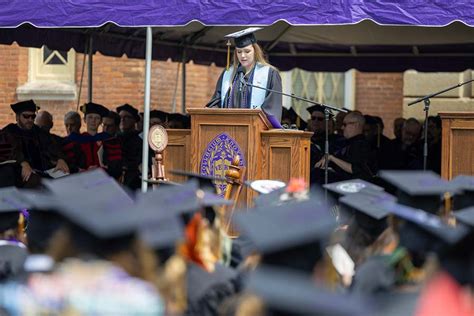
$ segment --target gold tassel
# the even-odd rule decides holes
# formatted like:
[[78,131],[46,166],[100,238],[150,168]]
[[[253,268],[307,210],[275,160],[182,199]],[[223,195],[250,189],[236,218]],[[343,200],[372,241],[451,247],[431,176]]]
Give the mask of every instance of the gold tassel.
[[230,66],[230,52],[231,42],[229,39],[226,44],[227,46],[227,61],[226,70],[228,70]]

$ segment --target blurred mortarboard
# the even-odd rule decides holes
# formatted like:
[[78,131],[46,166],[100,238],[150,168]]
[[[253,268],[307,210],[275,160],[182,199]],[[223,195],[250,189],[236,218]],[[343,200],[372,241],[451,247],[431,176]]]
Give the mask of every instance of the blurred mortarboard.
[[198,180],[199,184],[199,188],[213,192],[217,192],[216,187],[215,185],[216,181],[222,182],[226,182],[226,178],[208,175],[203,175],[192,172],[180,170],[172,170],[169,172],[175,175],[186,176],[190,179],[194,179]]
[[90,102],[85,104],[80,107],[80,111],[85,115],[90,114],[97,114],[101,116],[101,117],[105,117],[108,115],[109,111],[106,107],[100,104]]
[[225,35],[225,38],[231,39],[232,38],[234,39],[235,45],[238,48],[243,48],[247,46],[257,42],[254,32],[263,29],[259,27],[251,27],[240,31]]
[[23,267],[27,257],[28,257],[28,252],[25,245],[19,242],[12,241],[0,240],[0,279],[11,277],[23,271]]
[[246,212],[237,212],[234,216],[234,221],[240,232],[254,244],[257,251],[263,255],[263,261],[270,264],[285,266],[308,272],[312,270],[315,264],[322,256],[322,245],[333,231],[336,223],[335,218],[328,208],[315,206],[311,200],[301,202],[286,204],[279,206],[270,206],[271,210],[260,212],[253,210]]
[[388,203],[395,203],[396,199],[395,197],[387,193],[381,191],[363,190],[361,193],[346,195],[340,198],[339,201],[342,207],[342,212],[353,213],[356,224],[374,238],[376,238],[388,227],[386,219],[390,214],[390,212],[386,205]]
[[42,182],[44,186],[57,196],[63,196],[65,201],[71,196],[77,195],[82,192],[88,192],[91,196],[94,195],[98,196],[103,202],[109,202],[110,204],[123,205],[125,204],[130,205],[134,202],[127,192],[115,179],[111,177],[102,169],[98,168],[90,171],[83,172],[52,180],[48,179],[43,179]]
[[469,233],[469,229],[464,225],[459,223],[454,227],[447,224],[438,216],[434,215],[422,210],[399,204],[398,203],[385,204],[392,214],[404,220],[399,233],[401,244],[412,251],[422,253],[434,252],[439,253],[447,249],[460,241]]
[[342,181],[323,185],[323,187],[330,191],[334,196],[338,197],[346,195],[358,193],[362,190],[383,191],[383,188],[363,180],[359,179],[354,179],[350,180]]
[[0,232],[10,229],[18,227],[18,223],[20,212],[24,212],[30,208],[31,204],[26,201],[22,198],[19,190],[15,187],[0,188]]
[[447,192],[454,193],[456,188],[448,182],[442,179],[435,173],[431,171],[381,171],[379,174],[382,179],[397,188],[397,193],[398,203],[427,211],[431,213],[438,213],[441,203],[443,194]]
[[170,217],[166,218],[162,218],[161,220],[150,221],[141,226],[140,231],[140,236],[143,241],[149,246],[153,249],[158,250],[162,249],[171,248],[175,246],[176,242],[184,238],[184,226],[178,217]]
[[286,187],[286,185],[284,182],[276,180],[257,180],[253,181],[244,183],[257,192],[261,194],[268,194],[272,192],[273,191]]
[[249,275],[246,290],[263,300],[268,315],[371,315],[371,310],[367,308],[372,304],[367,304],[365,300],[347,295],[333,293],[319,285],[308,275],[285,269],[262,265]]
[[139,121],[140,119],[139,113],[137,109],[129,104],[127,103],[128,104],[124,104],[116,108],[117,113],[120,113],[121,111],[125,111],[132,115],[136,121]]
[[224,199],[213,193],[200,190],[199,183],[195,178],[181,185],[177,186],[161,186],[155,190],[150,191],[138,194],[136,200],[136,207],[144,209],[152,215],[154,219],[166,218],[172,216],[177,216],[185,214],[194,213],[204,207],[223,205],[229,205],[233,203],[232,201]]
[[453,186],[458,189],[463,191],[461,193],[454,195],[454,202],[453,209],[458,210],[466,208],[474,205],[474,176],[460,175],[450,181]]
[[10,105],[13,111],[17,114],[19,114],[26,111],[33,112],[37,112],[40,108],[40,107],[36,105],[36,103],[32,100],[25,100],[27,101],[23,101],[13,104]]

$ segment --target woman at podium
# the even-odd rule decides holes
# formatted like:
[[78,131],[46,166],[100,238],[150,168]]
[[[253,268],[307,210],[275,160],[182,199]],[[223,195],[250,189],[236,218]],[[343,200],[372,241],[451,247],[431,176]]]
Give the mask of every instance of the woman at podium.
[[213,97],[207,107],[232,108],[262,109],[269,118],[270,121],[275,120],[279,123],[281,119],[282,107],[282,97],[281,93],[282,89],[281,77],[277,69],[266,61],[262,48],[258,45],[254,32],[261,28],[249,28],[226,36],[229,40],[233,38],[236,46],[233,56],[233,65],[229,67],[230,61],[230,41],[228,45],[229,48],[227,62],[227,66],[219,78]]

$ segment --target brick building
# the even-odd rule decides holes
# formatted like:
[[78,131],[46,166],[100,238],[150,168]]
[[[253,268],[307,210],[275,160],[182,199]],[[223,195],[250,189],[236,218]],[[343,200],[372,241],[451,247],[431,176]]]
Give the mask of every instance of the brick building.
[[[300,70],[282,73],[284,90],[329,104],[339,105],[358,110],[366,114],[377,115],[383,118],[386,126],[385,135],[392,137],[392,123],[394,118],[401,116],[408,117],[413,116],[423,118],[422,106],[406,107],[407,103],[415,98],[451,85],[463,80],[471,78],[473,72],[421,74],[413,71],[402,73],[366,73],[355,71],[349,71],[345,73],[311,73]],[[45,110],[50,111],[53,115],[56,122],[52,132],[63,135],[64,131],[62,119],[66,112],[77,109],[78,103],[84,103],[87,98],[87,67],[83,67],[84,55],[80,54],[50,51],[46,48],[41,49],[23,48],[15,44],[10,46],[0,46],[0,66],[3,74],[0,79],[0,127],[14,121],[14,115],[9,106],[18,100],[33,99]],[[144,73],[144,60],[108,57],[96,53],[93,65],[93,100],[112,109],[126,102],[143,109]],[[181,64],[170,62],[152,61],[152,74],[151,107],[170,112],[181,112],[182,107],[181,90]],[[218,67],[195,65],[192,62],[186,65],[186,107],[203,107],[210,98],[215,88],[215,84],[222,69]],[[443,109],[454,110],[472,108],[474,92],[472,86],[468,85],[433,101],[432,115]],[[286,100],[284,104],[289,102],[303,113],[305,105]]]

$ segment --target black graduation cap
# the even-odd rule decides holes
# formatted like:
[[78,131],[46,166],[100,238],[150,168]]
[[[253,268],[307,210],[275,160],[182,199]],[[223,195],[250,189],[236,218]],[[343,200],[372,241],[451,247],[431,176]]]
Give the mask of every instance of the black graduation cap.
[[360,179],[353,179],[351,180],[347,180],[323,185],[324,189],[325,188],[338,198],[338,197],[346,195],[358,193],[362,190],[369,190],[382,192],[384,189],[381,187]]
[[243,48],[247,46],[257,42],[254,32],[263,29],[259,27],[252,27],[237,32],[226,35],[225,34],[225,38],[229,38],[227,39],[233,38],[235,43],[236,48]]
[[32,100],[26,100],[28,101],[23,101],[13,104],[10,105],[13,111],[17,114],[19,114],[26,111],[33,112],[37,112],[40,108],[40,107],[36,105],[36,103]]
[[466,208],[474,205],[474,176],[460,175],[451,180],[451,184],[457,189],[462,190],[462,193],[456,194],[453,200],[453,209],[458,210]]
[[[61,195],[68,196],[78,194],[81,192],[87,192],[91,195],[96,195],[100,197],[103,202],[110,202],[111,204],[122,205],[131,205],[133,200],[120,184],[113,178],[108,175],[103,169],[98,168],[96,169],[79,173],[51,180],[52,179],[41,179],[44,186],[56,195],[60,196]],[[67,197],[63,198],[67,203]]]
[[362,298],[341,294],[331,292],[320,285],[316,284],[314,280],[307,275],[290,270],[267,266],[265,265],[260,267],[249,276],[246,290],[263,300],[267,315],[365,315],[371,315],[371,308],[372,304],[368,303]]
[[9,229],[13,229],[18,227],[19,217],[21,212],[27,211],[31,206],[31,204],[23,200],[21,196],[20,191],[15,187],[9,187],[5,188],[0,188],[0,233]]
[[279,206],[270,206],[268,211],[258,212],[259,211],[238,212],[234,214],[234,221],[240,232],[254,244],[257,251],[263,255],[263,262],[269,264],[288,267],[309,273],[313,270],[315,264],[322,256],[322,244],[334,230],[336,222],[328,207],[316,207],[311,199],[303,202],[287,204]]
[[184,238],[184,226],[178,217],[171,216],[167,218],[163,218],[145,223],[140,228],[140,236],[143,241],[149,246],[153,249],[158,250],[156,249],[170,248],[175,246],[176,242]]
[[342,207],[342,212],[346,212],[352,215],[357,226],[365,231],[369,235],[375,239],[388,227],[386,219],[390,214],[389,210],[386,204],[395,203],[396,199],[395,197],[387,193],[380,191],[365,190],[359,193],[347,195],[340,198],[339,201]]
[[186,214],[190,214],[201,210],[202,208],[221,205],[229,205],[234,202],[225,199],[213,193],[201,190],[197,179],[193,179],[179,186],[161,186],[155,190],[149,191],[145,193],[139,193],[136,198],[136,202],[135,209],[142,209],[156,220]]
[[150,118],[158,118],[164,123],[166,122],[168,117],[168,113],[160,110],[151,110],[150,113]]
[[438,216],[419,209],[415,209],[408,206],[394,203],[387,206],[391,214],[405,221],[399,229],[400,243],[412,252],[424,255],[432,252],[441,253],[452,246],[459,242],[469,233],[469,229],[464,224],[459,224],[454,227],[447,224]]
[[127,103],[116,108],[117,113],[120,113],[121,111],[125,111],[129,113],[133,116],[136,121],[138,121],[140,120],[139,111],[134,107]]
[[455,193],[457,189],[447,181],[442,179],[435,173],[431,171],[382,171],[379,174],[380,178],[397,188],[397,197],[399,203],[416,208],[422,209],[431,213],[438,213],[442,200],[443,196],[446,192]]
[[90,102],[81,106],[80,109],[85,115],[94,113],[100,115],[102,118],[107,116],[109,112],[109,110],[104,106],[96,103]]
[[224,177],[220,177],[209,175],[203,175],[192,172],[181,170],[172,170],[169,172],[175,175],[185,176],[189,179],[196,179],[199,183],[199,187],[204,190],[207,190],[213,192],[217,192],[216,186],[215,185],[216,181],[225,182],[226,182],[226,178]]
[[308,111],[310,115],[314,112],[319,112],[324,113],[325,109],[326,108],[320,105],[313,105],[311,106],[307,108],[306,107],[307,113]]

